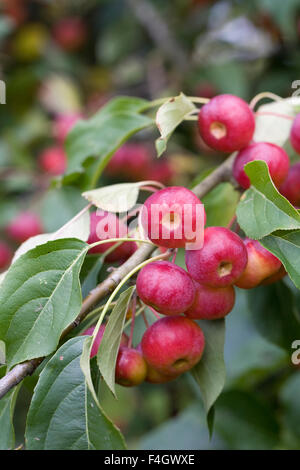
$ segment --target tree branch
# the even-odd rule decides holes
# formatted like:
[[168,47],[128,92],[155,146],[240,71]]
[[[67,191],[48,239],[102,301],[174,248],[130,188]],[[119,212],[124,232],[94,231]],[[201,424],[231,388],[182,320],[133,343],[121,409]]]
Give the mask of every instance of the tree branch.
[[[72,323],[63,331],[60,339],[61,341],[84,319],[91,309],[112,291],[130,271],[149,257],[155,248],[148,244],[142,244],[140,248],[123,264],[112,273],[92,291],[89,295],[83,302],[81,310],[74,322]],[[220,183],[226,181],[230,181],[232,174],[232,168],[235,156],[234,153],[192,190],[200,199],[212,189]],[[23,380],[27,376],[31,375],[42,361],[43,358],[27,361],[14,367],[9,373],[0,380],[0,399],[11,389]],[[170,254],[166,253],[166,258]]]
[[138,20],[144,27],[153,41],[159,49],[163,51],[168,58],[173,62],[175,66],[180,68],[183,73],[189,66],[189,61],[186,53],[173,35],[168,26],[156,9],[153,4],[152,4],[146,0],[126,0],[129,6]]

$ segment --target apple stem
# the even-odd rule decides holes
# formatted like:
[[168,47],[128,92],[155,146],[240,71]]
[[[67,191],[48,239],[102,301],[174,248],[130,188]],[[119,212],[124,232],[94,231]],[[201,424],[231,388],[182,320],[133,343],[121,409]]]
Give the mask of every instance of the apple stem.
[[273,93],[269,92],[264,92],[257,94],[251,101],[249,105],[251,109],[254,109],[256,105],[257,105],[259,101],[266,98],[270,99],[274,101],[281,101],[283,98]]
[[228,230],[229,228],[230,230],[235,223],[237,219],[237,218],[236,214],[235,214],[230,221],[227,226]]
[[174,265],[175,263],[178,252],[178,249],[176,248],[174,252],[174,253],[173,257],[171,261]]
[[146,328],[149,328],[149,323],[146,316],[145,312],[143,310],[142,315]]
[[152,307],[148,306],[148,307],[157,319],[158,319],[162,318],[160,316]]

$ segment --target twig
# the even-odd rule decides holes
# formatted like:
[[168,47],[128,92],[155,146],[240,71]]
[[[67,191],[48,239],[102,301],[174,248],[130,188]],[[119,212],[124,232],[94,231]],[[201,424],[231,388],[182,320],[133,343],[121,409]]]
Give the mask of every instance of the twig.
[[168,58],[173,62],[175,66],[183,71],[187,70],[189,67],[189,60],[186,53],[176,39],[170,30],[167,24],[156,9],[153,4],[145,0],[127,0],[128,5],[138,20],[144,27],[153,41],[159,49],[163,51]]
[[217,168],[195,187],[191,190],[201,199],[204,196],[217,185],[222,182],[230,181],[232,177],[232,168],[236,155],[237,154],[233,153]]
[[260,100],[268,98],[266,99],[269,99],[275,101],[282,101],[283,98],[273,93],[269,92],[261,92],[252,99],[249,106],[250,106],[251,109],[254,109]]

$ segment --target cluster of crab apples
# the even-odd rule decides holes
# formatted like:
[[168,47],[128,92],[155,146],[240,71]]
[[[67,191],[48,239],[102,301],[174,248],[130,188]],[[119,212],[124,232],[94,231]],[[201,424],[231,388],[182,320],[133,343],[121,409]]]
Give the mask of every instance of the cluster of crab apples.
[[[201,360],[205,347],[205,338],[197,319],[214,321],[223,318],[232,311],[235,301],[235,286],[242,289],[250,289],[265,284],[270,284],[284,277],[286,272],[280,260],[267,250],[256,240],[244,238],[230,229],[216,226],[204,229],[202,246],[185,250],[186,269],[181,268],[172,261],[152,261],[141,269],[136,279],[136,291],[140,301],[151,309],[159,317],[152,325],[147,327],[140,343],[134,348],[128,345],[128,338],[123,335],[116,363],[116,382],[125,386],[137,385],[144,381],[152,383],[162,383],[170,381],[192,368]],[[245,163],[255,160],[262,160],[267,163],[272,180],[282,194],[296,206],[300,203],[300,163],[290,167],[288,154],[279,146],[269,143],[252,141],[255,128],[255,116],[249,105],[239,98],[231,95],[222,95],[214,98],[204,106],[199,114],[199,128],[201,136],[207,145],[217,150],[225,152],[238,151],[232,172],[239,185],[246,190],[251,184],[244,170]],[[197,237],[197,218],[203,205],[193,192],[183,187],[169,187],[153,193],[145,202],[140,214],[140,222],[146,237],[163,250],[190,247]],[[296,117],[292,128],[291,139],[293,147],[300,153],[300,118]],[[120,258],[125,259],[136,249],[135,242],[125,242],[117,248]],[[97,240],[97,216],[92,214],[90,243]],[[125,236],[126,226],[119,225],[119,236]],[[92,249],[101,253],[105,249],[103,245]],[[117,216],[105,214],[100,217],[112,218]],[[202,212],[204,225],[206,212]],[[99,335],[102,336],[105,326]],[[92,353],[96,354],[97,348]]]
[[[233,309],[235,301],[235,285],[241,288],[249,289],[264,283],[274,282],[285,275],[285,271],[280,261],[256,240],[242,239],[239,235],[224,227],[209,227],[204,230],[204,241],[201,249],[185,250],[186,270],[180,267],[173,262],[160,260],[151,262],[140,270],[136,282],[136,292],[141,302],[162,316],[145,331],[141,343],[134,348],[128,346],[128,338],[123,334],[116,364],[116,382],[124,386],[138,385],[145,380],[151,383],[162,383],[170,381],[189,370],[200,361],[205,347],[205,340],[203,332],[196,320],[215,320],[223,318]],[[192,206],[194,210],[189,210],[189,214],[197,215],[196,206],[202,203],[190,190],[182,187],[170,187],[158,191],[149,197],[142,208],[141,222],[150,239],[163,249],[184,247],[187,241],[184,236],[184,208]],[[109,255],[109,261],[124,260],[136,249],[135,242],[125,242]],[[100,224],[106,219],[106,223],[117,215],[105,214],[98,216],[94,213],[91,217],[91,228],[90,243],[97,240],[97,219]],[[93,347],[92,356],[96,354],[105,328],[101,328]],[[156,222],[151,216],[152,210],[157,204],[163,208]],[[166,214],[168,207],[182,209],[166,222]],[[152,223],[157,223],[158,229],[155,239],[151,238]],[[91,248],[93,252],[103,253],[106,244]],[[126,234],[126,226],[118,222],[120,236]],[[169,231],[169,237],[162,237],[164,227]],[[197,222],[192,219],[189,223],[193,225]],[[173,229],[170,220],[175,221]],[[93,329],[85,332],[91,335]],[[179,238],[180,230],[183,235]]]
[[[274,282],[285,275],[285,271],[280,261],[256,240],[242,239],[239,235],[224,227],[209,227],[204,230],[204,242],[201,249],[185,250],[186,270],[172,262],[162,260],[150,262],[139,271],[136,282],[136,291],[140,301],[162,316],[146,329],[141,342],[136,348],[128,347],[128,339],[124,333],[116,364],[116,382],[125,386],[137,385],[145,380],[151,383],[163,383],[174,379],[194,366],[200,361],[205,347],[205,340],[203,332],[196,320],[215,320],[223,318],[232,311],[235,301],[235,285],[241,288],[249,289],[264,283]],[[158,191],[149,197],[144,206],[148,208],[147,216],[151,221],[151,207],[161,203],[165,210],[169,207],[177,207],[177,201],[181,201],[180,219],[175,217],[176,223],[174,230],[168,221],[169,238],[155,238],[155,244],[164,248],[182,248],[186,242],[184,235],[178,239],[179,228],[183,229],[184,215],[184,202],[190,204],[192,200],[195,206],[202,203],[191,191],[182,187],[172,187]],[[135,242],[125,242],[116,248],[113,260],[109,254],[110,261],[117,259],[116,251],[123,261],[135,250]],[[92,215],[90,243],[96,241],[96,214]],[[104,331],[103,326],[94,344],[92,356],[96,354]],[[165,220],[164,209],[156,222],[161,230]],[[151,239],[151,225],[145,223],[142,208],[141,221],[148,230],[148,238]],[[106,216],[109,220],[116,215],[107,214],[99,217],[101,223]],[[105,244],[91,249],[103,253]],[[120,225],[125,232],[125,226]],[[85,334],[91,334],[92,329]]]
[[[136,279],[136,291],[140,303],[150,308],[158,317],[157,321],[147,328],[140,344],[133,348],[132,341],[123,333],[116,364],[116,382],[125,386],[137,385],[145,380],[152,383],[162,383],[172,380],[193,367],[201,360],[205,346],[205,338],[197,320],[215,321],[228,315],[235,305],[235,288],[250,289],[260,285],[275,282],[285,276],[286,272],[280,261],[257,241],[241,237],[240,233],[224,227],[208,227],[204,229],[206,216],[203,204],[195,194],[184,187],[172,186],[154,192],[145,202],[141,209],[139,220],[145,237],[152,241],[162,252],[171,250],[169,260],[175,249],[184,248],[186,269],[181,268],[172,261],[151,261],[141,269]],[[247,162],[261,159],[267,163],[270,175],[276,187],[295,207],[300,206],[300,162],[290,167],[288,155],[282,147],[266,142],[254,142],[255,114],[246,102],[233,95],[219,95],[210,100],[200,111],[198,123],[200,134],[205,143],[212,148],[222,152],[237,152],[233,168],[233,175],[240,187],[247,189],[251,183],[243,168]],[[91,215],[89,244],[114,238],[127,238],[128,226],[113,213],[93,213]],[[19,243],[43,231],[37,215],[26,212],[18,215],[6,228],[7,236]],[[106,262],[125,262],[138,247],[135,241],[123,241],[106,255]],[[290,138],[293,148],[300,154],[300,114],[293,121]],[[89,249],[91,253],[102,254],[116,243],[109,242]],[[91,356],[96,355],[104,331],[102,326],[94,343]],[[4,255],[5,247],[0,246],[0,261],[7,262]],[[110,227],[114,227],[114,233],[110,233]],[[114,171],[114,163],[109,170]],[[93,329],[85,332],[90,335]]]

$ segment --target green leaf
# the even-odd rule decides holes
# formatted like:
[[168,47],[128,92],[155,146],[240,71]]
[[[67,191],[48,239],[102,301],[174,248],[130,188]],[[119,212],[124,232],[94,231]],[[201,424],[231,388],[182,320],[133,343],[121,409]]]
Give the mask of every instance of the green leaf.
[[83,344],[82,350],[82,354],[80,358],[80,366],[85,378],[86,384],[95,402],[100,409],[100,404],[98,398],[93,382],[92,378],[91,367],[90,355],[92,346],[92,336],[86,336],[85,342]]
[[110,390],[115,394],[115,367],[121,339],[121,337],[124,326],[127,310],[135,287],[134,285],[121,294],[116,305],[111,313],[104,332],[97,355],[97,362],[101,373]]
[[254,396],[246,392],[238,391],[229,391],[222,394],[217,403],[216,408],[216,419],[215,426],[216,430],[227,443],[229,448],[233,450],[237,449],[242,450],[250,449],[253,450],[272,449],[278,444],[279,438],[279,427],[274,415],[273,410],[269,409],[268,404],[260,401]]
[[148,450],[164,450],[168,449],[177,450],[210,450],[224,448],[219,437],[211,439],[210,441],[205,423],[205,413],[199,401],[188,406],[174,417],[144,435],[139,443],[139,449]]
[[297,211],[276,189],[270,177],[268,167],[266,163],[262,161],[255,161],[249,163],[245,166],[245,170],[251,181],[252,187],[245,192],[237,209],[237,219],[240,226],[245,232],[248,237],[256,239],[262,238],[278,230],[289,230],[300,229],[300,215]]
[[0,341],[0,367],[3,363],[4,365],[6,361],[5,344],[3,341]]
[[161,136],[156,142],[156,148],[159,157],[166,149],[168,140],[173,132],[176,128],[185,118],[188,115],[193,111],[197,109],[190,99],[188,99],[182,92],[180,95],[170,99],[166,102],[158,109],[156,117],[156,124],[160,132]]
[[214,429],[215,415],[215,408],[216,407],[212,406],[209,411],[207,415],[206,416],[207,425],[209,433],[210,440],[212,438]]
[[88,248],[84,242],[74,239],[65,239],[53,241],[37,247],[20,257],[11,267],[7,273],[0,289],[1,314],[0,319],[0,337],[6,344],[6,359],[9,368],[18,363],[34,358],[46,356],[54,351],[64,328],[74,320],[79,313],[82,301],[79,280],[79,273]]
[[265,339],[258,331],[255,326],[249,306],[247,290],[241,289],[236,289],[236,301],[233,311],[226,318],[226,333],[225,352],[226,374],[226,385],[229,386],[235,385],[249,388],[254,386],[259,381],[267,379],[271,373],[286,365],[289,353]]
[[104,262],[104,256],[91,255],[87,256],[81,270],[80,277],[82,293],[83,298],[87,297],[91,290],[97,285],[98,281],[98,277],[101,269],[102,269]]
[[282,117],[282,115],[294,118],[298,111],[297,107],[299,106],[300,100],[296,97],[285,99],[262,105],[258,108],[256,118],[256,127],[253,139],[256,142],[269,142],[283,147],[289,139],[291,127],[292,127],[293,120]]
[[272,285],[259,287],[248,291],[248,300],[252,318],[258,332],[269,341],[281,347],[289,352],[291,351],[291,345],[295,338],[300,338],[300,320],[299,313],[296,308],[294,296],[290,288],[286,286],[283,282],[279,282]]
[[80,358],[85,337],[78,337],[70,340],[61,347],[50,360],[42,372],[35,390],[27,418],[26,437],[26,448],[30,450],[107,450],[124,449],[124,442],[122,436],[99,407],[92,397],[88,389],[84,376],[80,367]]
[[203,204],[204,204],[207,216],[206,226],[224,226],[226,227],[233,217],[235,213],[237,204],[239,199],[239,193],[235,191],[232,185],[228,183],[222,183],[215,188],[206,195],[202,200]]
[[84,165],[88,158],[97,159],[97,166],[94,170],[95,174],[100,177],[101,173],[105,167],[113,153],[133,134],[153,124],[152,119],[139,114],[147,108],[148,102],[142,99],[126,97],[120,97],[112,100],[92,117],[92,118],[78,122],[67,137],[66,148],[69,163],[64,181],[65,182],[84,171]]
[[225,382],[226,372],[225,368],[224,355],[225,329],[225,319],[209,321],[200,321],[199,323],[204,332],[205,340],[206,341],[203,356],[197,365],[192,369],[192,373],[200,388],[204,403],[204,407],[207,415],[223,389]]
[[104,211],[120,213],[129,211],[137,202],[141,187],[149,185],[161,188],[163,187],[160,183],[149,181],[142,181],[140,182],[115,184],[92,190],[85,192],[82,194],[87,200],[100,209],[104,210]]
[[289,429],[291,429],[300,440],[300,430],[299,426],[300,418],[300,404],[299,400],[300,380],[300,376],[298,372],[290,377],[284,384],[279,393],[279,399],[283,406],[283,419]]
[[[82,197],[81,192],[78,188],[67,186],[57,188],[49,189],[41,200],[39,212],[46,232],[54,232],[64,225],[78,213],[83,209],[86,204],[86,200]],[[57,209],[59,206],[59,212]]]
[[0,401],[0,450],[10,450],[14,448],[15,442],[15,438],[13,422],[13,417],[16,399],[20,388],[20,386],[18,386],[6,394]]
[[300,230],[299,230],[282,235],[275,234],[264,237],[260,242],[263,246],[277,257],[281,261],[289,275],[289,276],[297,288],[300,289],[300,262],[299,264],[300,256]]

